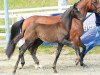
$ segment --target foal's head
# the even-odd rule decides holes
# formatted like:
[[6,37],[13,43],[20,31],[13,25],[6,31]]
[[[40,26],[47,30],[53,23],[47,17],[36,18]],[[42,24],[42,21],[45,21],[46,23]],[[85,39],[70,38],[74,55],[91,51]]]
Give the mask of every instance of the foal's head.
[[78,19],[82,21],[84,18],[84,17],[81,13],[79,9],[77,7],[77,3],[75,3],[73,7],[73,8],[70,13],[73,17]]

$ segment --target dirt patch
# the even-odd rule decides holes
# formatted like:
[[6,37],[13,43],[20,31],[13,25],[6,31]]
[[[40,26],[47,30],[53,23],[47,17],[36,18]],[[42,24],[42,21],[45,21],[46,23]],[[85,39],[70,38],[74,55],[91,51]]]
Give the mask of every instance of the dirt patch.
[[[75,64],[75,60],[76,56],[75,55],[71,55],[61,54],[61,55],[58,61],[57,66],[58,73],[57,74],[53,73],[52,66],[55,56],[54,54],[50,55],[51,54],[38,54],[37,56],[40,61],[40,64],[44,67],[41,69],[35,69],[34,65],[35,65],[33,60],[31,56],[27,54],[25,56],[25,61],[26,61],[25,65],[23,69],[19,69],[21,65],[20,64],[17,70],[16,75],[100,75],[100,54],[98,55],[87,55],[85,58],[85,62],[84,60],[85,64],[86,64],[89,66],[84,68],[79,66],[80,65],[76,66]],[[12,55],[14,56],[10,59],[12,60],[7,60],[6,56],[2,54],[0,56],[0,75],[12,75],[12,72],[17,59],[17,55]]]

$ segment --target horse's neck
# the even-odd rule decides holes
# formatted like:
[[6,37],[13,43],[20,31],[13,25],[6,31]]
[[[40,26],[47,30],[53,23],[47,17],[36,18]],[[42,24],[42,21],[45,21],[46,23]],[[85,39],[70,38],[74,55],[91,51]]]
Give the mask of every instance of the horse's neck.
[[[78,9],[79,7],[81,14],[82,12],[83,16],[87,16],[86,15],[88,11],[88,7],[87,4],[89,3],[80,2],[77,6]],[[84,1],[86,0],[82,0]]]
[[63,17],[62,21],[67,31],[69,32],[71,28],[72,19],[74,18],[72,16],[69,12],[69,14]]

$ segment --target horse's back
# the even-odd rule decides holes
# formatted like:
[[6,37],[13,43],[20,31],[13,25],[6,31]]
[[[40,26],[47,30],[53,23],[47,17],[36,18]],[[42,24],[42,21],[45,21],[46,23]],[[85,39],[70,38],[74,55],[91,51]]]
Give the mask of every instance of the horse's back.
[[35,23],[46,24],[48,25],[58,23],[60,20],[60,16],[40,16],[35,22]]
[[33,23],[36,23],[48,25],[52,25],[57,23],[60,22],[60,16],[32,16],[26,19],[25,20],[22,26],[22,29],[25,30],[29,25],[33,25]]

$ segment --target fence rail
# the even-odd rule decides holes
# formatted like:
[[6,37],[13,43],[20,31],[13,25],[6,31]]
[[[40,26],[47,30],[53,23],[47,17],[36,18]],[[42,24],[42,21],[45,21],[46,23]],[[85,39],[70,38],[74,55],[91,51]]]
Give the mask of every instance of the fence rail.
[[[66,5],[68,6],[63,6],[61,7],[57,6],[45,7],[35,8],[31,8],[21,9],[9,10],[7,11],[10,13],[22,12],[35,11],[42,11],[47,10],[45,11],[50,10],[56,10],[57,8],[57,10],[61,9],[65,9],[70,7],[71,6],[73,5]],[[3,9],[1,12],[0,10],[0,14],[4,14],[4,13]]]

